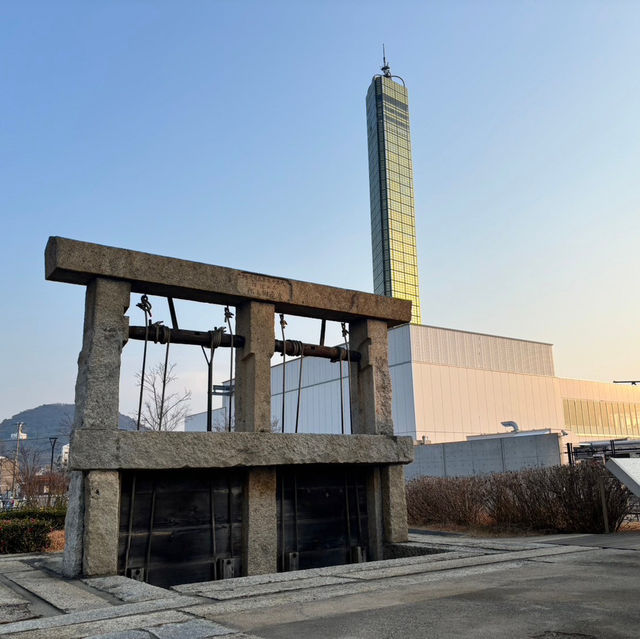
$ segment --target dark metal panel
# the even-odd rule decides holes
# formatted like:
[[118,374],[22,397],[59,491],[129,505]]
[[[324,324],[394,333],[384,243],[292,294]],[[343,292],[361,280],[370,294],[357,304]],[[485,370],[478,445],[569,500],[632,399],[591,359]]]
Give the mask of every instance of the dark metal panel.
[[369,469],[356,466],[305,466],[301,467],[285,467],[278,469],[278,569],[282,571],[289,570],[293,566],[302,569],[350,563],[362,553],[354,549],[363,548],[365,556],[368,545],[368,522],[366,496],[366,480]]
[[173,471],[153,471],[123,472],[122,477],[119,551],[119,574],[132,575],[154,585],[165,586],[222,578],[224,571],[217,568],[221,559],[232,558],[234,570],[225,569],[227,573],[241,574],[242,514],[244,472],[229,470],[177,470]]

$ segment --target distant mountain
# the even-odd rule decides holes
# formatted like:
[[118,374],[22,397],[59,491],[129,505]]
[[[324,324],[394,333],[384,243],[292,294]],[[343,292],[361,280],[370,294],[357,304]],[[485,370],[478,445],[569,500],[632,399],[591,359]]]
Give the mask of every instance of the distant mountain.
[[[31,449],[41,451],[46,462],[51,452],[49,437],[57,437],[58,439],[55,445],[55,452],[56,458],[60,451],[60,447],[68,443],[76,407],[72,404],[49,404],[26,410],[0,422],[0,454],[11,457],[15,454],[16,439],[11,439],[11,435],[17,432],[19,422],[23,422],[23,433],[27,433],[27,439],[21,441],[21,446],[27,446]],[[130,417],[120,414],[119,419],[119,428],[127,430],[136,430],[136,422]]]

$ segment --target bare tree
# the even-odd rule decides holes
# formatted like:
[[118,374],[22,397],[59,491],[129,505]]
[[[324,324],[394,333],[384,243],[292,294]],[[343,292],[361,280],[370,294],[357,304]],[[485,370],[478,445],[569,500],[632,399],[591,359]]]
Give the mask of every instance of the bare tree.
[[17,469],[16,483],[19,489],[19,493],[26,499],[27,503],[33,503],[37,502],[37,496],[43,493],[44,488],[42,460],[42,452],[27,445],[23,445],[20,450]]
[[[188,413],[191,396],[191,391],[185,389],[183,393],[175,392],[172,388],[177,378],[174,372],[176,364],[170,364],[167,368],[166,377],[164,373],[164,365],[160,363],[148,369],[144,377],[144,399],[140,419],[141,429],[157,431],[173,431],[184,419]],[[164,382],[164,394],[163,391],[163,380]],[[138,378],[140,384],[140,374]]]

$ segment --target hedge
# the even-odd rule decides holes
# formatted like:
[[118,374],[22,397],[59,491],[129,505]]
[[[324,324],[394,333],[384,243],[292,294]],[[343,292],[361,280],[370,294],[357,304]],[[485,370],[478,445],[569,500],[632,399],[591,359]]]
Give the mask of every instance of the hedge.
[[44,550],[49,546],[50,542],[48,535],[52,529],[50,522],[42,520],[22,518],[13,520],[4,518],[0,522],[0,554],[39,552]]
[[0,512],[0,525],[6,520],[34,519],[44,521],[48,523],[52,530],[59,530],[64,529],[65,524],[66,508],[37,508],[28,507]]

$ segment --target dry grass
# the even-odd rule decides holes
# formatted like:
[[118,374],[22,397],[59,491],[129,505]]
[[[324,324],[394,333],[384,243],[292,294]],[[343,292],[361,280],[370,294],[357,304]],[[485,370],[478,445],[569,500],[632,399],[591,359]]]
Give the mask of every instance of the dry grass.
[[64,550],[65,542],[65,530],[56,530],[51,532],[48,536],[50,541],[50,545],[46,550],[46,552],[60,552]]

